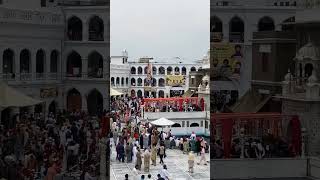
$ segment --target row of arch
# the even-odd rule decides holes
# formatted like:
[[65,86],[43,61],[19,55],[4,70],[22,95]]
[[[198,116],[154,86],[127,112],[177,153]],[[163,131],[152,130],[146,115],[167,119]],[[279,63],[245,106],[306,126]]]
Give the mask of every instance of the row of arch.
[[139,90],[135,91],[136,90],[131,90],[131,95],[135,95],[136,97],[143,98],[147,98],[151,97],[156,98],[165,98],[165,92],[162,90],[157,91],[159,92],[151,91],[153,92]]
[[[236,42],[234,43],[244,42],[244,38],[245,26],[244,22],[240,17],[236,16],[229,21],[229,42]],[[258,31],[275,31],[275,24],[274,20],[270,17],[269,16],[265,16],[259,19],[257,27]],[[220,36],[220,40],[223,35],[223,22],[217,16],[213,16],[212,18],[211,16],[210,28],[210,32],[211,32],[215,33],[215,37]],[[216,41],[219,41],[219,38],[217,38]],[[293,18],[292,17],[288,19],[288,20]]]
[[[176,75],[186,75],[187,73],[187,69],[186,67],[182,67],[181,70],[179,67],[175,67],[173,70],[173,67],[170,66],[165,69],[165,68],[161,66],[162,67],[156,68],[157,67],[152,67],[152,74],[155,75],[158,73],[160,75],[165,75],[166,71],[168,76],[174,73]],[[148,72],[148,66],[144,67],[144,72],[143,69],[140,65],[139,67],[131,67],[131,74],[147,74]],[[190,70],[191,72],[196,71],[196,69],[195,67],[191,67]]]
[[[11,74],[13,77],[16,72],[18,72],[22,74],[31,73],[32,71],[31,57],[31,53],[28,49],[24,49],[20,51],[19,56],[19,61],[17,62],[14,60],[16,59],[14,51],[11,49],[7,49],[3,51],[2,58],[2,70],[3,74]],[[40,75],[46,72],[46,54],[44,50],[43,49],[39,49],[36,53],[36,63],[35,72],[39,75]],[[59,54],[58,50],[52,50],[50,53],[50,59],[48,63],[50,63],[50,67],[49,72],[52,73],[57,73],[59,65]],[[19,71],[16,71],[16,63],[19,63]]]
[[67,92],[67,110],[71,112],[80,111],[82,110],[82,106],[83,106],[82,102],[83,102],[82,98],[85,98],[86,98],[87,106],[88,113],[91,115],[96,115],[103,112],[104,108],[104,99],[102,93],[100,93],[100,91],[96,89],[92,89],[88,94],[86,97],[82,96],[82,94],[75,88],[71,89]]
[[124,85],[128,86],[130,82],[131,87],[132,86],[148,86],[150,85],[154,87],[158,85],[160,87],[165,87],[165,79],[163,78],[159,78],[158,82],[154,77],[150,82],[146,77],[144,80],[141,78],[131,78],[129,83],[129,79],[127,76],[126,78],[122,77],[111,77],[111,85],[114,86],[124,86]]
[[[89,78],[103,78],[103,56],[98,52],[96,51],[92,51],[88,56],[88,63],[87,65],[88,69],[87,74]],[[81,77],[83,73],[83,69],[82,58],[78,52],[74,51],[72,51],[67,57],[67,70],[66,68],[67,76],[70,77]]]
[[[98,16],[92,16],[94,17],[90,18],[88,25],[88,36],[89,34],[88,40],[91,41],[104,41],[104,23],[102,19]],[[83,23],[81,19],[76,16],[71,16],[67,21],[67,34],[68,40],[75,41],[82,41],[83,39]]]

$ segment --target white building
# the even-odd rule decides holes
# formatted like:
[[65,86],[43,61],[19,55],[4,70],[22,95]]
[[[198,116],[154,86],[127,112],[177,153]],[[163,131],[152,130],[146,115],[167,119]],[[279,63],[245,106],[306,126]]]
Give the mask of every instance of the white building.
[[[4,81],[15,88],[34,98],[44,100],[45,104],[29,111],[40,111],[41,109],[46,112],[55,111],[58,109],[79,110],[89,111],[92,115],[103,109],[108,109],[109,105],[109,92],[108,88],[109,80],[109,67],[110,61],[109,48],[110,44],[109,29],[109,0],[76,0],[78,1],[70,0],[59,1],[47,0],[30,0],[26,1],[14,0],[2,0],[0,3],[0,21],[1,25],[0,32],[0,81]],[[92,108],[88,109],[90,103]]]
[[[159,62],[151,58],[141,58],[144,60],[149,60],[151,61],[137,62],[128,62],[128,54],[125,50],[122,56],[111,56],[111,74],[110,79],[111,87],[125,94],[130,95],[133,93],[139,97],[169,97],[176,96],[180,93],[182,94],[189,89],[189,73],[192,71],[196,71],[200,68],[202,68],[202,64],[198,63],[189,63],[177,62],[180,60],[174,59],[168,59],[167,62]],[[185,77],[185,83],[181,86],[177,87],[169,86],[166,82],[166,75],[180,75]],[[152,65],[152,71],[153,81],[151,84],[151,88],[152,90],[150,94],[150,86],[146,83],[147,75],[148,62]]]
[[252,59],[252,43],[251,41],[253,32],[262,31],[281,31],[282,23],[294,16],[296,9],[296,1],[292,0],[283,1],[279,0],[211,0],[211,26],[211,44],[220,43],[229,43],[233,45],[239,45],[242,47],[243,59],[241,63],[240,79],[217,80],[213,83],[211,83],[211,91],[218,91],[224,90],[231,91],[238,91],[239,97],[245,94],[251,85],[252,62],[253,64],[255,59]]

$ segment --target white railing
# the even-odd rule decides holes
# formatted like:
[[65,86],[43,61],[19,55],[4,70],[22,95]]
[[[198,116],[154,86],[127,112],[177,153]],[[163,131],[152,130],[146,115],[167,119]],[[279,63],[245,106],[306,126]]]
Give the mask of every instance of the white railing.
[[2,76],[2,80],[8,81],[13,80],[15,80],[15,74],[11,73],[5,73],[7,74],[2,74],[1,78]]
[[[204,127],[172,127],[170,128],[172,131],[172,135],[177,136],[181,136],[188,135],[192,134],[192,132],[196,133],[198,135],[206,135],[208,134],[204,132],[206,131]],[[158,128],[159,130],[160,132],[162,128]],[[208,129],[207,131],[209,131]]]
[[32,73],[21,73],[20,76],[20,80],[32,80]]

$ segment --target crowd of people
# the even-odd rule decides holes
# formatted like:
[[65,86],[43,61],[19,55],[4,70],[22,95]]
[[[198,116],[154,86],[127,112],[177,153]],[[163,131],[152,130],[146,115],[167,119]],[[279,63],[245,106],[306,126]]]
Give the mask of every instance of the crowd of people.
[[[241,158],[242,145],[243,147],[243,158],[250,158],[261,159],[266,158],[289,157],[294,157],[300,153],[294,150],[293,146],[284,139],[280,137],[274,137],[270,134],[269,134],[261,138],[248,138],[244,139],[243,145],[238,137],[231,142],[230,158]],[[211,151],[211,158],[215,159],[224,158],[225,154],[221,140],[217,140],[211,144],[213,144]]]
[[[87,114],[83,112],[71,112],[63,111],[55,114],[51,113],[46,117],[41,113],[26,113],[17,114],[14,118],[15,124],[1,125],[0,132],[0,177],[9,180],[43,179],[52,180],[59,176],[68,175],[75,177],[79,176],[83,179],[89,179],[95,177],[99,174],[97,167],[99,163],[99,148],[98,144],[100,131],[99,126],[99,119],[93,119]],[[104,115],[108,117],[108,112],[104,110]]]
[[[133,172],[135,172],[136,179],[139,178],[139,172],[144,173],[150,173],[150,166],[157,166],[158,163],[162,165],[163,169],[159,173],[159,179],[168,179],[169,176],[165,162],[167,157],[167,153],[168,149],[180,149],[182,154],[190,155],[188,156],[189,172],[192,174],[195,161],[195,154],[200,156],[198,164],[202,164],[207,165],[207,161],[204,155],[209,152],[209,147],[204,138],[198,137],[194,132],[189,136],[178,138],[172,135],[171,130],[165,131],[159,131],[158,128],[147,121],[137,121],[140,117],[141,106],[143,102],[143,100],[135,98],[122,98],[114,101],[112,115],[113,122],[110,133],[110,137],[117,154],[115,160],[124,163],[132,163],[134,166]],[[144,175],[142,174],[140,179],[144,179]]]
[[154,102],[150,103],[145,106],[145,111],[148,112],[189,112],[198,111],[202,111],[201,107],[197,104],[196,104],[189,102],[184,102],[181,108],[178,103],[174,101],[172,102],[164,102],[162,103],[158,102]]

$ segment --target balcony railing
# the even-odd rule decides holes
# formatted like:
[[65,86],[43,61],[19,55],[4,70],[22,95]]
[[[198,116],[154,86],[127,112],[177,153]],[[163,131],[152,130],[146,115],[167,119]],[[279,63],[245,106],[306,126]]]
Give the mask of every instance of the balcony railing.
[[2,79],[6,81],[14,80],[15,78],[15,74],[13,73],[4,73],[6,74],[2,74]]
[[45,78],[45,74],[43,73],[36,73],[36,80],[44,80]]
[[20,80],[24,80],[22,81],[28,80],[32,80],[32,73],[21,73],[20,76]]
[[89,40],[92,41],[104,41],[104,38],[102,33],[98,33],[94,31],[90,31],[92,32],[89,32]]
[[230,32],[229,37],[229,42],[236,43],[243,43],[244,41],[244,33],[242,32]]
[[56,73],[49,73],[48,75],[48,79],[51,80],[57,80],[58,78],[58,74]]
[[211,32],[210,35],[210,42],[222,42],[223,38],[223,33],[221,32]]

